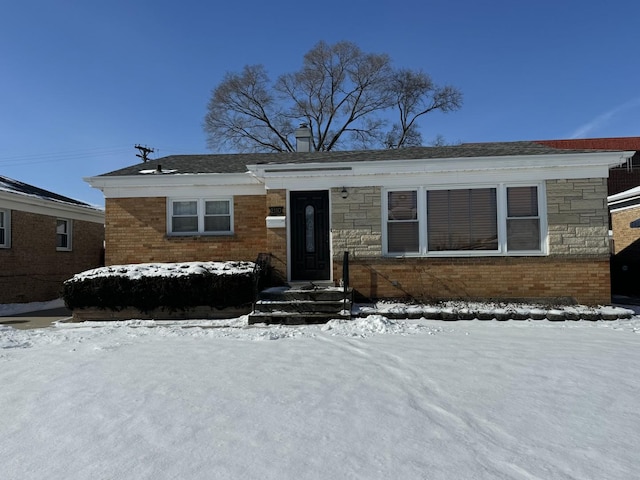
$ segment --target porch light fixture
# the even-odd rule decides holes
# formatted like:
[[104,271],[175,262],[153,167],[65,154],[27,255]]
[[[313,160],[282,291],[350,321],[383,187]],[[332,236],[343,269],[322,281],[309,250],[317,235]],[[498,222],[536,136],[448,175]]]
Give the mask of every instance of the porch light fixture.
[[344,199],[348,198],[349,193],[348,192],[346,188],[347,187],[343,187],[341,193],[341,197]]

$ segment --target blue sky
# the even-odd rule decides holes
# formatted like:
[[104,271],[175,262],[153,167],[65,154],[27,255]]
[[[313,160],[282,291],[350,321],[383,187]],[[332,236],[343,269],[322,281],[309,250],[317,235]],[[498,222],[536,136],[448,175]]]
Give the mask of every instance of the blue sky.
[[321,39],[329,43],[347,39],[359,45],[364,51],[390,54],[395,66],[425,70],[436,82],[456,85],[464,93],[464,105],[458,112],[424,116],[420,128],[426,141],[440,134],[451,142],[469,142],[640,135],[640,31],[637,27],[640,3],[634,0],[594,1],[547,1],[408,0],[400,1],[362,0],[213,2],[189,0],[112,0],[106,3],[89,0],[25,0],[4,4],[0,18],[0,174],[101,206],[103,194],[90,188],[82,179],[136,163],[134,144],[141,143],[157,150],[153,157],[182,153],[207,153],[202,124],[210,94],[227,71],[238,72],[245,64],[264,64],[272,77],[300,68],[303,55]]

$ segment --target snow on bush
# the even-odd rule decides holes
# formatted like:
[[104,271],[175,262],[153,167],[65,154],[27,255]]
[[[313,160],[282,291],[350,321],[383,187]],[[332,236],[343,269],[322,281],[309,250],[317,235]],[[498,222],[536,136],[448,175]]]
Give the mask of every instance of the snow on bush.
[[83,308],[97,308],[117,310],[131,307],[147,312],[157,308],[166,308],[172,310],[182,310],[203,305],[218,308],[234,307],[250,304],[254,298],[255,276],[253,262],[183,262],[181,263],[155,263],[107,266],[87,271],[76,275],[64,283],[62,296],[67,306],[72,309]]

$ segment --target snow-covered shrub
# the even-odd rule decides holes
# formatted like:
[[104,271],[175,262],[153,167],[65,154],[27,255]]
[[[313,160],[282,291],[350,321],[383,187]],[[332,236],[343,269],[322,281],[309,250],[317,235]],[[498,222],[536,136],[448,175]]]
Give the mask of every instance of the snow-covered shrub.
[[177,263],[118,265],[103,267],[78,274],[64,283],[62,296],[68,308],[72,309],[87,308],[97,308],[119,310],[128,307],[133,307],[145,312],[161,307],[171,310],[180,310],[198,306],[208,306],[218,308],[236,307],[250,304],[254,299],[256,280],[253,262],[186,262]]

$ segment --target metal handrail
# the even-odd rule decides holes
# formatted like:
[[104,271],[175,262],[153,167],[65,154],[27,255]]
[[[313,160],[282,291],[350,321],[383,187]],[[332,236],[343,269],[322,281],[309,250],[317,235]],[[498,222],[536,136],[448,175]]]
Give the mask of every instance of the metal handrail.
[[[342,272],[343,294],[343,311],[348,309],[346,307],[350,280],[349,277],[349,251],[344,251],[343,257]],[[349,307],[349,314],[351,317],[351,310]]]

